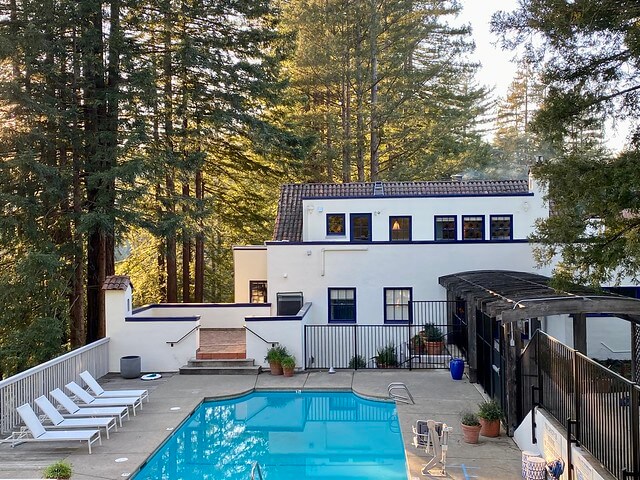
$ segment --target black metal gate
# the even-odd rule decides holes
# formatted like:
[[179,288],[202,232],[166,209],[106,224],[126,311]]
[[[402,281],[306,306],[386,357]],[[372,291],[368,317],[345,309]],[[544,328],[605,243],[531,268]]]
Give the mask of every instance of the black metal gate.
[[504,354],[505,350],[505,341],[500,322],[477,309],[475,318],[476,326],[477,374],[478,382],[489,396],[500,403],[501,407],[505,410],[506,406],[505,375],[504,376],[506,360]]
[[449,360],[454,357],[466,358],[468,343],[466,310],[465,301],[410,301],[410,321],[406,323],[375,325],[309,325],[305,327],[305,368],[350,368],[354,369],[379,368],[433,369],[449,367]]

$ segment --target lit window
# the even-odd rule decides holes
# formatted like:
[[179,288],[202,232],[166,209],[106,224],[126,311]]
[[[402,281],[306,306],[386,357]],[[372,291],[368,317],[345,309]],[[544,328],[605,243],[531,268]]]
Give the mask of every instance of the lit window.
[[250,303],[267,303],[267,281],[250,281]]
[[457,239],[456,230],[456,216],[435,216],[435,241],[454,241]]
[[350,217],[351,237],[351,241],[356,242],[371,242],[371,214],[359,214],[351,214]]
[[327,214],[326,219],[326,230],[328,236],[345,236],[345,214]]
[[490,218],[490,240],[512,240],[512,215],[492,215]]
[[356,292],[355,288],[329,288],[329,319],[328,317],[329,322],[352,323],[356,323],[356,309],[355,298]]
[[384,322],[408,322],[410,319],[410,311],[409,307],[411,299],[412,289],[410,288],[384,288],[384,313]]
[[389,218],[390,232],[389,237],[391,241],[411,241],[411,216],[393,216]]
[[484,240],[484,216],[462,216],[463,230],[463,240],[473,241]]

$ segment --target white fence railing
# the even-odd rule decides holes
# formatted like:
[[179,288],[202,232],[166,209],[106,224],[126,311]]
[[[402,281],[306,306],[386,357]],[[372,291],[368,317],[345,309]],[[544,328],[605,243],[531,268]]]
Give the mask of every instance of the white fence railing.
[[88,370],[96,379],[104,376],[108,371],[108,348],[109,338],[104,338],[1,381],[0,382],[0,432],[5,433],[12,431],[21,421],[15,408],[25,403],[33,404],[34,399],[42,395],[46,395],[55,388],[63,388],[65,384],[71,381],[78,381],[80,371]]

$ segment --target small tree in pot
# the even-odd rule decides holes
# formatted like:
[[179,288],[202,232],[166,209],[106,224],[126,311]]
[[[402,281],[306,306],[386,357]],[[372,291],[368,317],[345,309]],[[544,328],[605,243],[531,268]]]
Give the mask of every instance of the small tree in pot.
[[377,368],[394,368],[398,366],[398,363],[396,355],[396,349],[395,344],[391,343],[386,346],[379,348],[375,357],[376,363]]
[[462,413],[461,420],[461,428],[463,432],[463,437],[465,442],[472,444],[477,444],[480,433],[481,426],[477,415],[474,412],[466,411]]
[[267,352],[265,359],[270,365],[270,371],[272,375],[282,375],[283,373],[281,362],[284,357],[288,356],[288,353],[285,347],[279,345],[270,348]]
[[294,357],[290,355],[286,355],[288,356],[283,357],[281,361],[282,370],[285,377],[290,377],[294,375],[296,361]]
[[479,404],[479,410],[477,415],[479,419],[482,428],[480,432],[481,435],[489,437],[498,437],[500,434],[500,421],[503,416],[503,412],[499,404],[494,399],[489,401],[486,401]]

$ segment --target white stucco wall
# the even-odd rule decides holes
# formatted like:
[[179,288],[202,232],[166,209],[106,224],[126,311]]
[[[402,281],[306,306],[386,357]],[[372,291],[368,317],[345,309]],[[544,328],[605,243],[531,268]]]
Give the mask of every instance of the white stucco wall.
[[276,342],[286,347],[289,354],[294,356],[296,360],[296,368],[304,368],[304,352],[303,347],[304,325],[303,320],[255,320],[249,317],[246,320],[246,325],[252,332],[246,331],[246,346],[247,358],[253,358],[256,364],[268,368],[268,364],[264,359],[271,344],[265,342],[254,334],[256,334],[268,342]]
[[135,318],[161,318],[178,317],[199,316],[201,328],[243,328],[244,324],[244,318],[248,316],[264,316],[270,314],[270,304],[158,304],[137,309],[132,316]]
[[249,282],[253,280],[267,280],[267,265],[266,256],[267,250],[266,246],[233,246],[234,270],[234,301],[237,303],[250,303],[250,297]]
[[555,315],[551,316],[548,316],[541,319],[541,329],[549,335],[555,338],[569,347],[573,348],[573,319],[568,315]]
[[615,317],[597,317],[587,317],[587,353],[589,357],[599,359],[615,359],[622,360],[631,358],[631,326],[628,321]]
[[[542,409],[536,409],[536,444],[532,444],[531,411],[525,418],[514,434],[514,440],[521,450],[538,454],[548,462],[561,457],[565,463],[565,470],[560,479],[565,480],[569,478],[568,473],[567,443],[563,429],[549,414]],[[572,448],[573,478],[578,478],[582,480],[614,480],[614,477],[601,467],[597,461],[586,451],[574,444]]]

